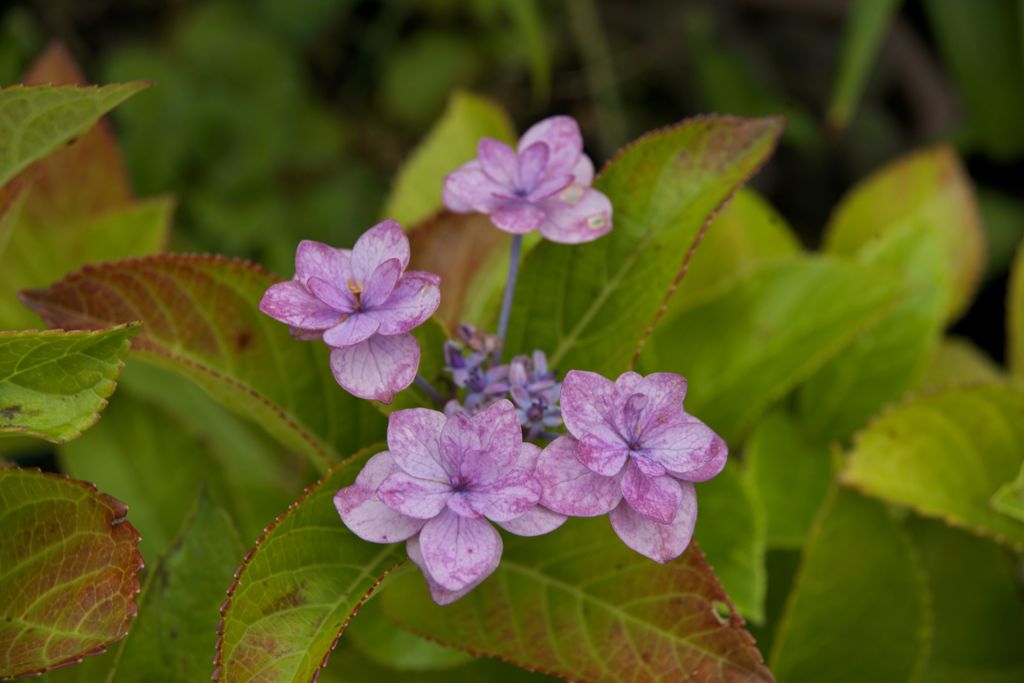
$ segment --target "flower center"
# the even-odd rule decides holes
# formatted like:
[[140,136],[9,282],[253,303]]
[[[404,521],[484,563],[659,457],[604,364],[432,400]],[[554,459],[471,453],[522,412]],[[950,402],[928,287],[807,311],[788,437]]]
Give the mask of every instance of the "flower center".
[[350,279],[347,283],[348,288],[354,297],[356,303],[355,308],[357,311],[362,309],[361,294],[363,290],[361,284],[355,281]]

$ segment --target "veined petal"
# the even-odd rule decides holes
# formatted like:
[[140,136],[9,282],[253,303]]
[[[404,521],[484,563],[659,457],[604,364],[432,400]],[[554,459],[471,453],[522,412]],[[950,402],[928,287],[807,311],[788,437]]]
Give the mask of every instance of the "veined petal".
[[260,310],[271,317],[290,326],[306,330],[324,330],[337,323],[340,316],[339,312],[322,302],[298,282],[292,280],[271,285],[264,294],[259,305]]
[[305,284],[310,277],[318,277],[328,282],[337,282],[344,283],[353,277],[351,269],[351,251],[346,249],[338,249],[323,243],[310,240],[304,240],[299,243],[296,254],[296,280]]
[[376,334],[380,325],[377,320],[363,313],[356,312],[351,314],[346,318],[326,331],[323,336],[324,342],[329,346],[336,348],[350,347],[362,343]]
[[610,443],[593,434],[588,434],[579,440],[576,452],[578,460],[585,466],[597,474],[609,477],[619,475],[629,455],[629,449],[618,439]]
[[372,457],[364,466],[353,485],[339,490],[334,497],[334,504],[342,520],[353,533],[365,540],[377,543],[389,543],[402,541],[418,533],[426,521],[413,518],[397,512],[384,504],[378,497],[376,491],[381,482],[399,469],[388,452],[382,452]]
[[333,309],[341,313],[350,313],[356,309],[356,301],[353,295],[347,289],[342,290],[333,282],[328,281],[316,276],[310,276],[306,282],[306,286],[314,296]]
[[467,163],[447,176],[444,184],[443,201],[450,210],[464,213],[474,211],[482,213],[490,213],[500,201],[496,196],[508,194],[510,189],[496,182],[485,173],[477,159]]
[[420,357],[419,345],[415,338],[408,334],[385,336],[377,334],[354,346],[332,349],[330,356],[331,369],[337,382],[348,392],[361,398],[390,403],[396,393],[408,387],[414,380],[418,369]]
[[449,499],[453,494],[449,483],[414,477],[403,471],[391,473],[381,484],[378,489],[378,497],[390,508],[408,516],[425,520],[437,516],[445,507]]
[[571,174],[575,168],[582,153],[582,138],[578,124],[571,116],[554,116],[543,120],[530,127],[519,140],[519,149],[520,153],[537,142],[544,142],[550,149],[546,172],[555,175]]
[[682,483],[682,501],[673,522],[669,524],[661,524],[638,514],[625,499],[610,513],[609,518],[615,532],[626,545],[635,551],[660,563],[665,563],[681,555],[689,544],[695,526],[697,513],[696,496],[692,484]]
[[518,187],[519,171],[519,164],[516,153],[507,144],[492,138],[484,137],[479,140],[477,151],[479,162],[484,173],[496,182],[505,188],[505,193]]
[[490,212],[490,216],[494,225],[503,231],[513,234],[524,234],[535,230],[544,223],[546,216],[545,211],[539,207],[526,201],[507,201],[501,203]]
[[368,283],[375,270],[388,259],[398,259],[402,270],[408,267],[410,256],[409,241],[402,228],[396,221],[388,219],[378,223],[360,236],[352,251],[352,269],[355,280],[364,285]]
[[510,468],[519,456],[522,443],[522,433],[517,411],[506,398],[492,403],[471,417],[461,414],[456,414],[449,417],[442,431],[440,439],[441,452],[448,461],[457,466],[462,477],[476,485],[485,485],[496,480]]
[[567,244],[585,243],[595,240],[611,231],[612,227],[612,205],[607,196],[593,188],[585,188],[579,193],[580,185],[571,185],[558,193],[544,200],[541,204],[546,214],[546,219],[540,227],[541,234],[550,241]]
[[549,160],[549,149],[544,142],[538,141],[521,150],[518,159],[518,186],[530,193],[540,182]]
[[399,467],[407,473],[420,478],[441,481],[450,481],[457,473],[457,468],[451,465],[440,452],[439,443],[441,432],[447,419],[443,413],[425,408],[414,408],[396,411],[389,417],[387,432],[387,442],[393,458]]
[[626,467],[622,480],[621,487],[624,498],[636,512],[654,521],[664,524],[670,523],[674,520],[682,500],[681,484],[670,476],[651,477],[643,473],[636,463],[631,460]]
[[579,440],[591,433],[605,442],[613,443],[621,439],[613,427],[613,418],[617,396],[615,384],[598,374],[586,371],[572,370],[567,373],[562,385],[560,402],[563,421],[570,432]]
[[552,511],[541,505],[535,505],[520,516],[503,522],[497,522],[499,526],[512,533],[520,536],[531,537],[547,534],[561,526],[567,520],[566,516]]
[[689,475],[709,477],[701,473],[714,470],[713,477],[724,465],[728,450],[724,441],[712,430],[700,420],[679,410],[661,423],[651,422],[643,433],[641,439],[643,452],[666,467],[675,476],[690,481],[703,481],[705,478],[691,479]]
[[497,568],[502,550],[502,541],[496,530],[483,518],[473,519],[462,517],[449,510],[444,510],[441,514],[427,522],[420,533],[419,539],[424,565],[432,578],[442,587],[451,591],[458,591],[480,582]]
[[364,287],[361,293],[361,300],[364,308],[372,308],[386,301],[391,295],[397,284],[402,273],[401,263],[396,259],[388,259],[379,265],[374,271],[368,281],[364,283]]
[[438,605],[447,605],[463,597],[479,584],[479,581],[460,590],[454,591],[446,589],[435,581],[426,568],[422,553],[418,536],[413,536],[406,542],[407,553],[410,559],[421,570],[432,598]]
[[571,516],[590,517],[605,514],[612,510],[621,499],[620,476],[607,477],[597,474],[581,463],[576,456],[577,441],[571,436],[562,436],[550,443],[541,453],[536,466],[536,475],[542,487],[541,504],[555,512]]
[[513,467],[500,479],[484,486],[471,488],[467,497],[472,508],[492,521],[501,522],[508,521],[522,515],[540,501],[541,486],[531,472]]
[[366,315],[370,316],[379,321],[381,334],[391,335],[408,332],[426,321],[436,310],[440,303],[440,278],[432,273],[417,271],[409,271],[402,276],[388,298],[383,302],[366,311]]

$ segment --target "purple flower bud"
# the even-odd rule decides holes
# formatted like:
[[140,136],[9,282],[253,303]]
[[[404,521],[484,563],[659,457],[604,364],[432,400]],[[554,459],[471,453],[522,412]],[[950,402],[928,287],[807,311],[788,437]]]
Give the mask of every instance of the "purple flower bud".
[[520,140],[516,151],[498,140],[482,138],[478,146],[478,158],[466,163],[445,179],[444,202],[450,210],[461,213],[476,212],[488,214],[496,227],[509,233],[522,234],[537,230],[549,241],[571,244],[593,241],[611,230],[612,205],[604,194],[590,187],[594,174],[593,164],[582,150],[582,138],[576,121],[569,116],[556,116],[544,120],[531,127]]
[[420,354],[419,345],[409,332],[429,318],[440,304],[439,277],[431,273],[406,270],[410,258],[408,238],[397,222],[387,219],[360,236],[352,250],[337,249],[315,241],[301,241],[296,254],[296,274],[292,280],[271,285],[262,298],[259,308],[266,314],[289,325],[294,337],[305,340],[321,339],[332,348],[330,363],[335,378],[343,388],[358,397],[390,402],[395,394],[412,384],[418,369]]
[[565,378],[561,396],[562,417],[571,435],[560,437],[543,450],[536,472],[543,488],[541,503],[554,511],[571,516],[594,516],[609,513],[612,526],[627,546],[661,563],[680,556],[690,542],[696,519],[696,496],[693,483],[711,479],[723,469],[727,456],[727,444],[711,429],[682,409],[688,383],[683,377],[670,373],[654,373],[645,377],[628,371],[614,382],[594,373],[571,370]]

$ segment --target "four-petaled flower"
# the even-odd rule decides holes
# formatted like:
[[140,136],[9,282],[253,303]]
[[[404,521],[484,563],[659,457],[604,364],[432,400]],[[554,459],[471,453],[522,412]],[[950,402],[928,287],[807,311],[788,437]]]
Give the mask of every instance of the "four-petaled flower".
[[549,241],[571,244],[589,242],[609,232],[612,226],[612,205],[604,194],[590,187],[594,174],[593,164],[583,152],[580,130],[575,120],[567,116],[555,116],[536,123],[520,139],[517,151],[497,140],[482,137],[478,146],[478,158],[466,163],[446,178],[444,188],[444,202],[450,210],[463,213],[474,212],[487,213],[496,227],[510,233],[521,234],[537,230]]
[[450,416],[428,409],[398,410],[390,416],[387,438],[389,450],[371,457],[353,485],[338,491],[334,502],[344,523],[359,537],[375,543],[391,543],[406,540],[409,557],[422,569],[435,602],[446,604],[465,595],[495,570],[501,558],[502,540],[491,521],[515,534],[530,536],[546,533],[558,527],[565,518],[538,505],[542,490],[533,472],[540,452],[537,446],[523,442],[518,417],[512,403],[501,399],[471,417],[461,413]]
[[727,459],[727,444],[707,426],[682,410],[687,387],[685,378],[671,373],[654,373],[644,377],[628,371],[614,382],[592,372],[569,371],[562,385],[561,402],[562,418],[571,435],[560,437],[545,448],[537,464],[537,476],[543,486],[542,505],[569,516],[594,516],[609,513],[612,527],[628,547],[659,562],[666,562],[680,555],[690,542],[696,520],[697,505],[693,482],[706,481],[720,473]]
[[330,365],[337,382],[349,392],[362,398],[390,402],[396,393],[412,384],[418,370],[420,355],[419,342],[408,332],[430,318],[440,303],[439,277],[431,273],[406,270],[410,257],[409,241],[397,221],[385,220],[364,233],[351,250],[334,248],[315,241],[301,241],[296,254],[296,273],[294,279],[272,285],[263,296],[259,308],[266,314],[290,326],[294,335],[302,339],[322,339],[331,349]]

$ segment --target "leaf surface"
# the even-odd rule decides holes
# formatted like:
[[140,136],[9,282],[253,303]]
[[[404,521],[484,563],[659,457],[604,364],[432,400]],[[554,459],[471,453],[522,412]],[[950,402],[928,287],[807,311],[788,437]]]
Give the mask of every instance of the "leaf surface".
[[35,436],[58,444],[76,437],[95,423],[113,391],[130,345],[130,339],[138,330],[138,325],[125,325],[111,329],[89,332],[37,331],[17,332],[0,332],[0,436],[17,435]]
[[125,320],[140,320],[145,324],[132,349],[143,360],[187,376],[235,412],[252,419],[288,447],[306,454],[320,466],[376,438],[384,422],[367,403],[350,396],[336,384],[329,369],[328,350],[323,344],[297,341],[290,336],[286,326],[262,314],[257,306],[262,294],[276,279],[250,263],[209,256],[165,254],[84,268],[46,289],[23,291],[22,300],[53,326],[91,328]]
[[136,547],[140,536],[125,518],[128,509],[119,501],[98,492],[92,485],[58,475],[12,468],[0,469],[0,678],[24,676],[80,661],[84,657],[103,652],[107,645],[124,637],[136,612],[135,596],[139,591],[138,573],[143,564]]
[[586,369],[613,376],[629,368],[683,271],[708,222],[725,201],[763,165],[771,154],[784,124],[780,118],[743,119],[726,117],[694,118],[640,138],[609,163],[594,184],[610,198],[614,209],[612,231],[604,237],[582,245],[570,246],[543,241],[526,256],[520,275],[506,344],[514,354],[545,349],[552,366],[561,370]]
[[908,506],[924,515],[937,518],[1020,549],[1024,547],[1024,520],[1015,519],[992,508],[991,499],[1000,486],[1016,477],[1024,461],[1024,393],[1002,384],[983,386],[957,387],[913,398],[885,413],[859,434],[842,476],[843,480],[866,493],[892,503]]
[[463,599],[441,608],[429,599],[423,578],[415,571],[396,576],[381,596],[386,613],[395,621],[431,639],[472,653],[494,657],[571,680],[648,682],[672,680],[727,681],[772,681],[771,674],[762,666],[761,657],[695,543],[678,559],[662,566],[624,547],[604,519],[575,519],[552,534],[528,539],[506,536],[502,562],[495,573]]

